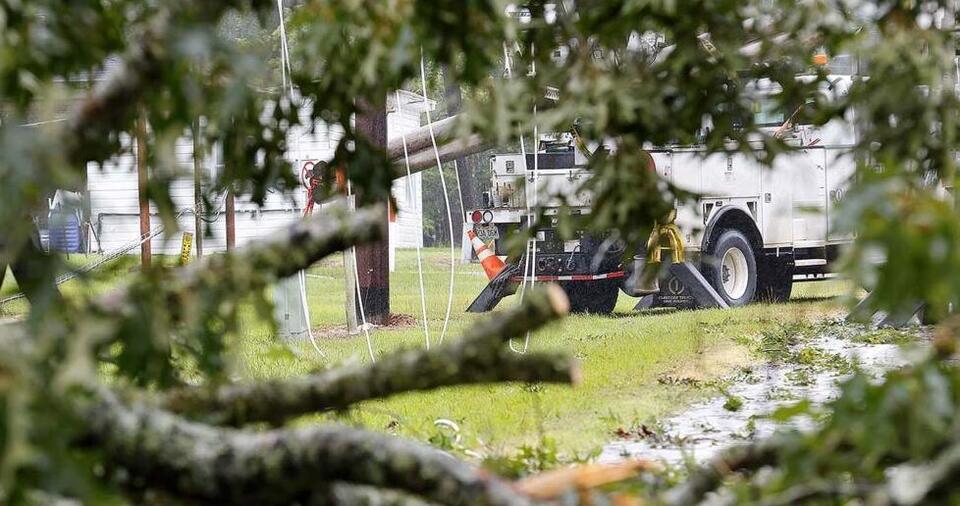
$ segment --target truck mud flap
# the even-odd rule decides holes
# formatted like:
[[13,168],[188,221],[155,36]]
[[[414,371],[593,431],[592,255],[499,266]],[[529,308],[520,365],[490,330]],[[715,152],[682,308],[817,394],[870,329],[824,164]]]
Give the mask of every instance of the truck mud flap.
[[689,308],[695,307],[710,308],[725,308],[730,307],[695,267],[690,262],[672,263],[668,270],[668,275],[661,280],[661,293],[643,297],[634,309],[641,310],[659,306]]
[[495,308],[500,301],[505,297],[511,295],[516,292],[518,284],[510,279],[520,273],[520,266],[508,264],[495,278],[488,283],[488,284],[468,307],[466,312],[477,313],[487,312]]

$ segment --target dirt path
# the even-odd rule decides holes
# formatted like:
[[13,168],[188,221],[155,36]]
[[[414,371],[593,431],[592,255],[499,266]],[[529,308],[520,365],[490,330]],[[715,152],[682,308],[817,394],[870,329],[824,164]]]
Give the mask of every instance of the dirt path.
[[[795,403],[801,399],[809,399],[815,406],[832,400],[838,393],[838,383],[850,375],[854,363],[866,372],[878,378],[886,371],[909,363],[911,352],[897,344],[890,344],[890,331],[875,331],[864,327],[836,324],[826,326],[813,338],[786,348],[792,360],[777,360],[737,376],[725,390],[726,394],[692,406],[684,411],[659,422],[656,428],[643,427],[620,432],[620,439],[605,446],[599,460],[603,462],[614,462],[629,458],[647,458],[660,459],[671,464],[679,464],[689,458],[699,462],[705,461],[718,451],[745,440],[770,436],[778,426],[768,415],[779,407]],[[920,347],[925,346],[927,330],[914,327],[908,331],[911,336],[920,336]],[[810,428],[813,422],[807,418],[791,422],[791,426],[802,429]],[[863,338],[871,332],[879,332],[880,339]]]

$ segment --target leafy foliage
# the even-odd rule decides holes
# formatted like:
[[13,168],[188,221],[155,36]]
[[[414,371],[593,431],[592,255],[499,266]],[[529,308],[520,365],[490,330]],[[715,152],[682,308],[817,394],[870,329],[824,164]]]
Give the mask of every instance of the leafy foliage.
[[[365,205],[387,198],[394,171],[386,153],[357,132],[352,119],[366,108],[383,108],[388,93],[419,77],[422,59],[443,68],[469,92],[459,133],[475,133],[494,145],[514,144],[532,131],[576,130],[588,146],[613,138],[619,149],[594,154],[587,188],[598,202],[586,225],[597,231],[619,230],[628,243],[641,244],[649,227],[687,197],[647,168],[650,145],[703,144],[709,152],[743,151],[768,164],[791,147],[752,122],[754,102],[748,83],[762,80],[781,90],[775,98],[801,120],[821,125],[840,118],[853,122],[858,132],[856,183],[843,202],[840,224],[859,235],[847,258],[848,272],[875,294],[874,305],[898,312],[921,301],[940,318],[960,302],[960,221],[947,191],[955,185],[958,111],[954,36],[947,2],[883,1],[854,3],[731,0],[532,2],[518,8],[503,0],[308,1],[294,9],[290,23],[293,94],[281,88],[277,58],[262,50],[276,37],[268,21],[277,4],[263,0],[153,1],[0,0],[0,220],[4,225],[0,255],[4,263],[21,255],[34,230],[28,218],[54,188],[78,188],[86,168],[130,149],[140,121],[146,121],[155,177],[149,195],[168,223],[175,217],[168,187],[175,174],[174,140],[188,132],[201,136],[206,150],[223,152],[224,168],[208,191],[234,190],[262,203],[270,191],[289,192],[297,182],[286,160],[288,131],[307,119],[341,127],[345,133],[323,179],[326,192],[333,193],[334,170],[344,170]],[[181,383],[184,364],[195,364],[209,387],[228,378],[223,354],[241,296],[261,297],[266,284],[312,258],[296,247],[247,259],[227,255],[198,272],[160,268],[139,273],[115,298],[93,298],[35,304],[27,322],[0,334],[0,499],[18,502],[37,490],[94,499],[111,491],[145,486],[116,481],[109,448],[90,451],[82,446],[92,412],[77,408],[100,390],[91,387],[109,369],[111,387],[163,389]],[[952,476],[958,379],[956,368],[937,357],[874,385],[859,376],[847,384],[819,433],[785,435],[782,446],[755,452],[778,467],[763,481],[749,473],[728,482],[727,491],[743,501],[762,495],[782,499],[906,497],[886,473],[907,462],[938,476]],[[848,94],[827,101],[828,69],[809,64],[813,52],[852,54],[871,77],[858,79]],[[176,427],[179,442],[244,440],[249,436],[181,425],[165,415],[151,428]],[[547,446],[519,457],[529,467],[556,460]],[[129,420],[151,420],[148,412],[123,412],[110,422],[130,429]],[[26,123],[67,108],[65,120],[33,128]],[[945,481],[933,481],[915,498],[938,492]],[[109,61],[103,80],[90,90],[90,80]],[[40,267],[50,278],[59,266],[50,261]],[[242,24],[256,34],[239,40]],[[349,247],[350,241],[332,241],[334,250]],[[155,439],[144,447],[164,449]]]

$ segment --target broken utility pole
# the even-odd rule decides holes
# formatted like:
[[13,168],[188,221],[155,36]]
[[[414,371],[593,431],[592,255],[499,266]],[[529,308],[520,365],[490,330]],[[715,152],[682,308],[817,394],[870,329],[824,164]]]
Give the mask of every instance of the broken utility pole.
[[[356,247],[356,258],[359,289],[358,299],[367,322],[377,325],[386,324],[390,312],[389,293],[389,238],[379,242]],[[386,148],[387,132],[386,109],[382,106],[375,108],[367,103],[360,103],[356,117],[356,129],[359,135],[375,146]],[[387,205],[382,206],[384,231],[389,229]]]

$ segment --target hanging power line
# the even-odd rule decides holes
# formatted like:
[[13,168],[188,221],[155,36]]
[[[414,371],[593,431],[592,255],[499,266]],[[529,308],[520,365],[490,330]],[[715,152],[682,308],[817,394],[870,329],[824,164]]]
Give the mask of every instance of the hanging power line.
[[[431,118],[429,107],[426,107],[426,118],[432,146],[438,168],[448,221],[448,225],[450,240],[450,277],[447,306],[443,324],[440,336],[438,340],[438,345],[443,342],[447,329],[452,308],[453,294],[455,283],[455,271],[456,259],[451,208],[441,161]],[[427,90],[425,74],[425,67],[422,47],[421,50],[420,68],[422,92],[425,102],[427,99]]]
[[[425,288],[423,274],[422,259],[419,241],[415,245],[416,251],[418,274],[421,306],[422,312],[422,322],[424,330],[425,345],[426,349],[430,349],[429,327],[426,306]],[[406,184],[408,205],[412,205],[414,198],[412,187],[412,179],[405,131],[401,128],[400,130],[407,176]],[[395,91],[395,96],[397,109],[397,113],[402,115],[402,108],[401,99],[399,91]]]

